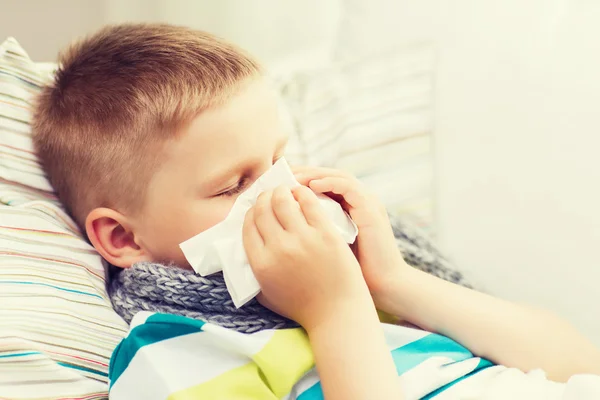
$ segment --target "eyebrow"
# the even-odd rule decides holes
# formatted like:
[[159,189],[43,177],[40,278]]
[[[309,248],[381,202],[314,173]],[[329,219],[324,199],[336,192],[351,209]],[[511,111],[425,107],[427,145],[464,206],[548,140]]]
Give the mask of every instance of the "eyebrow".
[[[239,171],[247,170],[252,163],[252,160],[244,160],[226,169],[207,177],[201,185],[203,191],[211,192],[222,189],[222,185],[228,181],[232,177],[236,175],[244,175]],[[278,143],[275,153],[278,153],[283,150],[289,141],[289,135],[286,134]]]

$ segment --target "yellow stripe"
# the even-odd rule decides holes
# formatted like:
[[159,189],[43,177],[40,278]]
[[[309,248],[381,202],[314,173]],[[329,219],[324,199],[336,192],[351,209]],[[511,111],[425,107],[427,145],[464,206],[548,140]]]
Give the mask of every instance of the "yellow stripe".
[[266,345],[252,357],[253,361],[245,365],[226,372],[211,380],[173,393],[169,396],[168,400],[224,399],[233,400],[274,400],[279,399],[289,393],[302,376],[314,366],[314,360],[306,333],[301,329],[277,330]]
[[258,353],[253,356],[253,359],[259,367],[264,375],[266,381],[275,395],[280,398],[289,393],[295,383],[314,366],[314,359],[308,337],[303,329],[295,329],[277,330],[267,344]]
[[243,366],[234,369],[204,383],[170,394],[167,400],[187,400],[210,399],[245,400],[279,400],[278,396],[274,395],[266,383],[261,378],[261,374],[256,364],[252,362]]
[[400,318],[382,311],[381,310],[377,310],[380,322],[390,324],[398,324],[402,322]]

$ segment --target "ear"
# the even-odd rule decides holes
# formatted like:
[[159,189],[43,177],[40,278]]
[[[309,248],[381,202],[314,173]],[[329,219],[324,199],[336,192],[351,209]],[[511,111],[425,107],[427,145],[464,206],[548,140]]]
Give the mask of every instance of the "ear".
[[135,234],[129,225],[125,216],[116,211],[106,208],[96,208],[87,215],[85,226],[88,237],[91,243],[104,259],[113,265],[122,268],[128,268],[137,262],[150,260],[149,254],[140,246],[136,242]]

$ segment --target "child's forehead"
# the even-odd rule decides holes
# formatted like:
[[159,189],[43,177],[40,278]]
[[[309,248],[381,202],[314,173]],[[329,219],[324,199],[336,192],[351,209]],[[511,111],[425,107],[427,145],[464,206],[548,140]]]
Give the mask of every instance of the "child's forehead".
[[205,133],[204,138],[208,140],[213,138],[210,134],[215,133],[216,138],[228,139],[226,134],[247,133],[257,128],[270,130],[274,127],[279,128],[282,123],[282,109],[278,97],[271,87],[263,80],[256,80],[245,85],[236,93],[219,105],[204,111],[193,120],[183,134]]
[[169,159],[192,162],[200,168],[214,170],[214,165],[234,164],[246,159],[259,158],[264,158],[266,154],[279,151],[285,144],[289,133],[288,124],[282,116],[280,102],[270,86],[263,81],[254,81],[221,105],[205,111],[199,115],[177,135],[177,139],[168,144],[166,151]]

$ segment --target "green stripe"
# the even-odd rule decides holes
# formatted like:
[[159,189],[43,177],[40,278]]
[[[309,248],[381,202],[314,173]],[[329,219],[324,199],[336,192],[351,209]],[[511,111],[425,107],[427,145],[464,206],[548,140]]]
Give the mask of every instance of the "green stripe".
[[138,351],[145,346],[181,336],[201,332],[205,322],[181,316],[169,314],[153,314],[142,324],[132,329],[126,338],[122,340],[113,353],[109,365],[109,372],[110,388],[116,382],[126,369],[135,356]]

